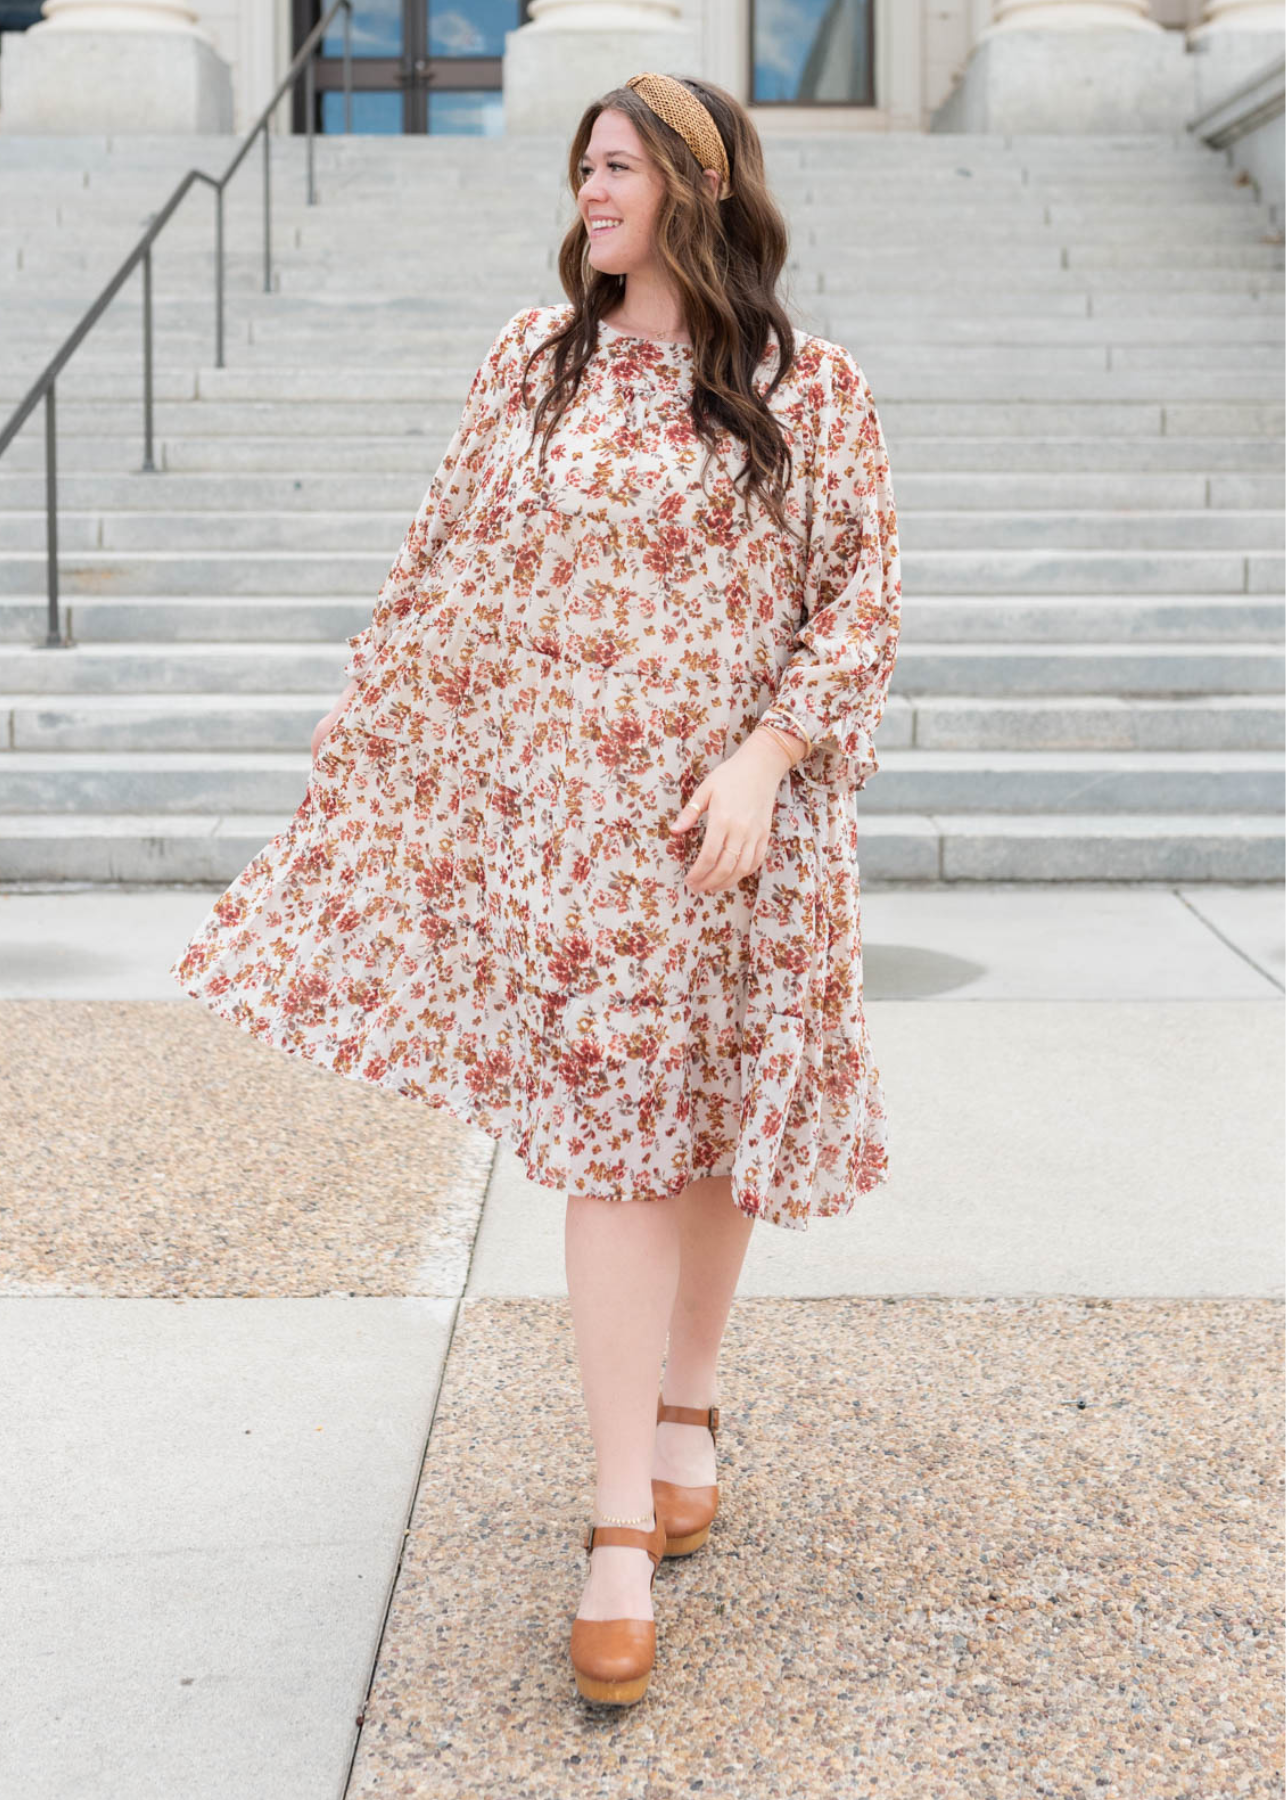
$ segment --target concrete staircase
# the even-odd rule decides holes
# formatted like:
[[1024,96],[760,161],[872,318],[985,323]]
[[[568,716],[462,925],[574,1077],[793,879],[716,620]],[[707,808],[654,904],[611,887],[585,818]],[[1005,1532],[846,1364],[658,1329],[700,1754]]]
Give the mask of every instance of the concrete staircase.
[[[793,227],[786,293],[797,325],[847,345],[869,376],[889,440],[903,548],[904,627],[891,701],[877,739],[882,771],[858,799],[863,880],[1262,880],[1283,875],[1282,219],[1183,134],[1104,138],[814,134],[765,140],[771,177]],[[292,815],[308,783],[310,729],[339,693],[346,635],[360,628],[456,422],[470,376],[501,324],[522,306],[562,300],[553,259],[572,202],[559,188],[560,139],[327,140],[318,145],[318,206],[303,205],[303,143],[274,142],[274,293],[263,293],[257,158],[231,190],[227,368],[213,365],[210,201],[197,193],[161,240],[156,260],[158,474],[142,474],[138,284],[118,300],[59,383],[62,590],[74,648],[45,649],[42,416],[0,460],[0,881],[229,881]],[[228,141],[0,139],[0,411],[6,415],[186,166],[223,167]]]

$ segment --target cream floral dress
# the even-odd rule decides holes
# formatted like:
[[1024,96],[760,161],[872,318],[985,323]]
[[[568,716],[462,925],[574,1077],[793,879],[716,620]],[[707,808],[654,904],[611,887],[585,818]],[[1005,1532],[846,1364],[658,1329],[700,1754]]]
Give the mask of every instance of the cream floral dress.
[[[786,504],[795,539],[732,488],[744,447],[726,432],[709,461],[688,417],[694,350],[601,327],[596,349],[540,471],[519,381],[527,353],[572,315],[567,303],[521,311],[503,328],[474,378],[459,425],[344,671],[359,686],[318,753],[296,814],[219,897],[170,972],[186,993],[275,1048],[439,1108],[512,1145],[531,1179],[566,1193],[626,1202],[674,1196],[695,1177],[732,1174],[732,1199],[746,1214],[800,1230],[814,1217],[842,1214],[888,1174],[887,1111],[864,1020],[855,794],[878,768],[872,741],[893,671],[901,610],[897,523],[886,448],[867,380],[845,348],[798,332],[794,365],[769,402],[795,457]],[[781,777],[766,860],[732,888],[706,895],[685,887],[709,815],[684,834],[668,829],[700,779],[738,747],[775,700],[814,738],[812,753]],[[548,381],[548,353],[527,377],[532,406]],[[774,339],[754,379],[762,394],[777,363]]]

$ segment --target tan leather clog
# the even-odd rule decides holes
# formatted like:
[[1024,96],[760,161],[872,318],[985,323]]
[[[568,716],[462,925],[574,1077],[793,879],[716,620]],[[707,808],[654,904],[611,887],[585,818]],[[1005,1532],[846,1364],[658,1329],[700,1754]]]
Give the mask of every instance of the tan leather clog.
[[[572,1622],[570,1652],[579,1691],[587,1700],[609,1704],[630,1704],[641,1698],[648,1688],[655,1658],[655,1619],[627,1618],[596,1620],[575,1617]],[[659,1512],[654,1512],[654,1527],[650,1532],[634,1527],[590,1524],[585,1534],[584,1545],[590,1556],[596,1546],[618,1544],[645,1549],[652,1561],[651,1583],[665,1552],[665,1531]]]
[[[652,1486],[656,1518],[664,1524],[666,1536],[665,1555],[671,1557],[688,1555],[706,1543],[718,1507],[719,1491],[717,1484],[693,1486],[677,1484],[653,1478]],[[706,1426],[716,1442],[719,1419],[719,1407],[697,1408],[666,1404],[658,1393],[657,1420]]]

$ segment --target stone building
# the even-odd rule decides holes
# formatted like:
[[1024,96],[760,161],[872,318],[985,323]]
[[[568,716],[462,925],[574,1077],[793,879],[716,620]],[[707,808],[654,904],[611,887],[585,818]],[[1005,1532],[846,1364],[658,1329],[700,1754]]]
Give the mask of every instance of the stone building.
[[[720,83],[752,107],[761,130],[1149,130],[1173,128],[1263,68],[1281,49],[1283,10],[1274,0],[355,0],[353,11],[353,129],[365,133],[562,133],[588,96],[642,68],[696,72]],[[17,131],[240,130],[254,117],[325,6],[322,0],[44,0],[1,1],[0,129]],[[316,122],[322,133],[343,129],[341,31],[335,25],[318,69]],[[302,100],[282,109],[281,130],[302,129]]]

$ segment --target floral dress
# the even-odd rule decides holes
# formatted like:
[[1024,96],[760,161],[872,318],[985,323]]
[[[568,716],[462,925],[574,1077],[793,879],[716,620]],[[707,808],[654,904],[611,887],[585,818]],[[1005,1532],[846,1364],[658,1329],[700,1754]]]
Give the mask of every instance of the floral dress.
[[[518,312],[477,369],[458,427],[344,671],[357,690],[322,744],[296,814],[219,897],[169,972],[190,996],[273,1047],[446,1111],[513,1147],[531,1180],[571,1194],[625,1202],[674,1196],[700,1176],[731,1175],[732,1200],[745,1214],[791,1228],[846,1211],[888,1174],[886,1107],[864,1020],[855,794],[878,768],[872,741],[893,671],[901,609],[896,514],[884,438],[865,376],[843,347],[797,332],[794,366],[769,401],[794,455],[785,503],[794,537],[733,487],[745,446],[726,431],[709,457],[689,418],[694,349],[600,328],[596,348],[538,470],[529,412],[548,379],[549,352],[520,381],[527,354],[573,313],[568,303]],[[709,814],[684,834],[668,829],[701,778],[735,750],[776,703],[813,738],[812,752],[781,777],[762,865],[721,893],[686,888]],[[754,378],[763,395],[779,355],[774,338]]]

